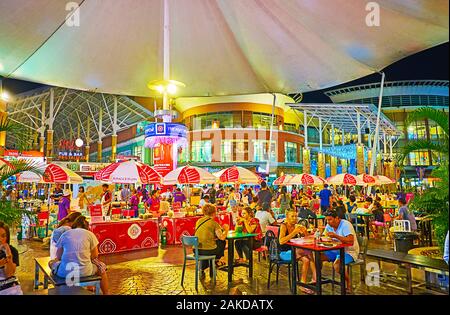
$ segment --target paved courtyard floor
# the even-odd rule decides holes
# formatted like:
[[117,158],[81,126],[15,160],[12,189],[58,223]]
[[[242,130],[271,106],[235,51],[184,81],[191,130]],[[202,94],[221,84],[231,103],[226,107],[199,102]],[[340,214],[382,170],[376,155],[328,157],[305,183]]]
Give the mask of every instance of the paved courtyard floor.
[[[181,246],[168,246],[164,249],[158,248],[103,256],[99,258],[107,264],[108,270],[110,293],[116,295],[227,295],[233,292],[237,287],[243,294],[254,295],[290,295],[287,273],[287,269],[283,266],[280,270],[279,284],[275,284],[275,271],[272,276],[271,288],[267,289],[268,265],[266,261],[262,259],[259,263],[256,255],[254,257],[254,272],[253,279],[250,279],[246,268],[242,267],[235,268],[233,282],[228,284],[226,271],[217,271],[217,282],[214,288],[207,272],[206,279],[199,283],[199,292],[195,291],[194,281],[195,273],[193,262],[188,262],[183,287],[180,282],[183,262],[183,252]],[[24,294],[48,294],[47,290],[41,288],[33,290],[34,268],[34,258],[48,256],[48,249],[44,248],[42,242],[27,240],[20,244],[16,244],[20,253],[20,265],[17,272]],[[368,286],[359,280],[359,268],[354,268],[353,281],[355,287],[353,294],[360,295],[406,295],[405,291],[393,288],[382,283],[381,286]],[[390,248],[391,245],[383,240],[371,240],[368,248]],[[339,294],[339,286],[335,286],[335,292],[332,292],[331,284],[323,285],[323,294],[327,295],[334,294]],[[401,272],[395,265],[387,264],[381,266],[381,270],[392,273]],[[440,294],[422,287],[414,289],[414,294]],[[323,267],[324,276],[331,276],[331,264],[325,263]]]

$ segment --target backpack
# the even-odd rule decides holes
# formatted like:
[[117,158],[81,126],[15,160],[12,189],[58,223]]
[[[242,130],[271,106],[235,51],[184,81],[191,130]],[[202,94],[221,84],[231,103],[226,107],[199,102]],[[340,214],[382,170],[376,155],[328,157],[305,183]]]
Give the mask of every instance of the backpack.
[[269,247],[268,248],[269,254],[269,258],[271,261],[280,259],[279,258],[279,252],[278,239],[273,232],[274,231],[268,231],[266,232],[265,241],[265,246]]

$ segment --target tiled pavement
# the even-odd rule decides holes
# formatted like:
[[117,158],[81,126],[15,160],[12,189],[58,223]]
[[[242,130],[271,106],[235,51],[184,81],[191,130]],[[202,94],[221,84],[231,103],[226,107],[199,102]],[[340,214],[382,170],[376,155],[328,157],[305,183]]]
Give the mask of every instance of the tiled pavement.
[[[194,281],[194,268],[193,262],[189,262],[186,270],[184,286],[180,285],[183,259],[182,247],[178,246],[169,246],[164,249],[153,249],[103,256],[99,259],[107,263],[110,289],[110,294],[121,295],[161,294],[166,295],[207,295],[211,294],[218,295],[228,295],[231,288],[237,288],[245,294],[254,295],[269,295],[290,294],[286,270],[284,266],[280,271],[280,276],[278,286],[275,282],[275,272],[273,273],[271,289],[267,289],[267,277],[268,269],[266,260],[257,261],[257,255],[254,256],[254,275],[252,280],[247,277],[247,269],[242,267],[235,268],[233,283],[228,285],[226,272],[218,270],[216,287],[212,285],[207,271],[206,280],[199,282],[199,292],[195,292]],[[42,243],[35,241],[25,241],[18,247],[20,254],[21,263],[17,273],[25,294],[48,294],[42,287],[38,290],[33,290],[34,264],[34,257],[48,256],[48,250],[42,247]],[[378,287],[369,287],[359,281],[359,268],[354,268],[353,284],[358,284],[353,294],[363,294],[402,295],[407,293],[384,285]],[[381,241],[371,241],[370,247],[385,247],[390,245]],[[436,292],[420,288],[414,290],[414,294],[436,294]],[[395,272],[396,266],[384,263],[382,267],[383,271]],[[323,269],[325,276],[332,274],[330,264],[325,263]],[[332,294],[330,285],[324,285],[322,294]],[[335,294],[339,294],[339,287],[335,286]]]

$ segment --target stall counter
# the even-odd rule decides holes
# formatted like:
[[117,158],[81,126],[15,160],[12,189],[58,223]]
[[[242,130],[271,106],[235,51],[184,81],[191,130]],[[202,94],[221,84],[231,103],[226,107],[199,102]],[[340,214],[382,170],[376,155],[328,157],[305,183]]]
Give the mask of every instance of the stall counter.
[[119,252],[129,251],[150,248],[158,247],[158,238],[159,234],[158,219],[154,218],[148,219],[135,219],[115,221],[105,222],[99,222],[91,223],[90,226],[91,231],[95,234],[99,242],[99,254],[109,254]]

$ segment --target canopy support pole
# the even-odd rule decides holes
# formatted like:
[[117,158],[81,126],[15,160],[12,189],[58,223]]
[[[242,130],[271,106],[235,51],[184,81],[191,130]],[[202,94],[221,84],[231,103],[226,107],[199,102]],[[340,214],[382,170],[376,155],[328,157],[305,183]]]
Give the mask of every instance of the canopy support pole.
[[274,120],[274,116],[276,100],[276,94],[272,92],[273,98],[272,110],[271,117],[271,121],[269,137],[269,147],[268,158],[266,168],[266,172],[269,177],[270,171],[270,164],[272,148],[273,127]]
[[[379,130],[382,100],[383,93],[383,89],[385,77],[385,73],[381,72],[382,77],[381,81],[379,97],[378,108],[377,115],[375,132],[374,137],[374,142],[372,148],[372,155],[370,167],[369,171],[369,175],[373,176],[374,172],[375,164],[377,153],[377,147],[379,140],[378,141],[379,134]],[[369,193],[371,192],[372,188],[373,187],[369,187]]]

